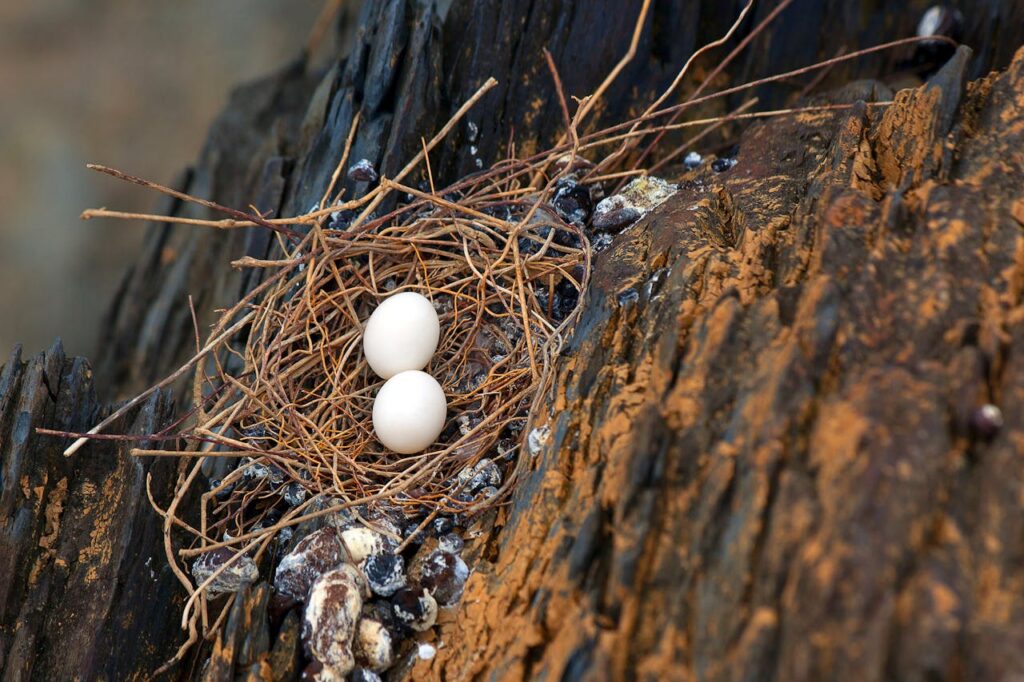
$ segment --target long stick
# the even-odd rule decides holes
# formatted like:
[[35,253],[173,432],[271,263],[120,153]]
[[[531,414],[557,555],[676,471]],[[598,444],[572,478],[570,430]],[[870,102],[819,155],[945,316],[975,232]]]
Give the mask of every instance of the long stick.
[[217,347],[223,341],[231,336],[247,324],[252,318],[255,313],[249,312],[233,325],[212,340],[198,353],[184,365],[167,377],[131,400],[87,432],[86,436],[79,438],[66,449],[63,454],[67,457],[71,456],[89,440],[89,436],[100,432],[104,428],[115,421],[156,391],[169,385],[182,376],[196,363]]
[[[498,81],[491,76],[456,112],[447,123],[427,144],[392,180],[398,183],[425,158],[425,154],[444,139],[457,122],[474,106],[485,93],[497,86]],[[362,212],[352,224],[354,226],[360,225],[365,219],[383,200],[386,192],[380,191],[375,198]]]

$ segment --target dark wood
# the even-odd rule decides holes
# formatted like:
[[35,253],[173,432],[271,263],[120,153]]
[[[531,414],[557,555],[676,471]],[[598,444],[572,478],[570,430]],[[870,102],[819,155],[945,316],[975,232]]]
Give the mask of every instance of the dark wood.
[[[411,670],[411,678],[992,679],[1024,671],[1021,620],[1021,415],[1019,239],[1022,219],[1021,60],[1005,75],[961,86],[1008,63],[1024,39],[1024,2],[989,0],[966,11],[965,41],[979,49],[959,55],[928,88],[906,92],[887,114],[864,110],[755,125],[741,139],[739,165],[720,176],[703,167],[672,202],[600,254],[592,293],[551,397],[553,438],[495,528],[456,617],[446,619],[438,658]],[[274,76],[237,89],[179,188],[230,205],[294,216],[320,200],[358,110],[362,116],[353,154],[393,174],[489,75],[501,82],[468,117],[481,129],[476,141],[462,125],[431,159],[436,178],[451,180],[501,156],[511,135],[520,150],[541,149],[561,132],[561,115],[540,50],[549,47],[570,96],[589,93],[625,51],[640,1],[456,0],[443,18],[432,2],[367,1],[350,52],[319,70],[303,58]],[[146,474],[159,504],[166,504],[178,470],[174,461],[132,461],[122,443],[93,442],[69,460],[61,456],[64,440],[35,435],[36,426],[83,431],[111,409],[96,397],[87,363],[64,357],[58,346],[26,364],[13,355],[0,375],[0,668],[4,679],[146,678],[184,639],[177,623],[183,594],[162,558],[161,521],[145,499]],[[187,296],[192,295],[203,326],[255,284],[258,273],[231,270],[232,258],[270,255],[274,244],[264,229],[224,232],[154,225],[110,312],[94,376],[104,399],[130,398],[179,366],[195,348]],[[927,2],[797,1],[721,78],[723,87],[911,34]],[[661,90],[696,47],[725,32],[742,3],[655,2],[636,57],[608,95],[598,121],[620,121]],[[266,630],[266,586],[256,586],[234,608],[221,639],[170,675],[214,679],[297,674],[296,621]],[[928,75],[906,49],[836,66],[818,92],[859,78]],[[155,432],[189,401],[186,381],[144,405],[115,431]],[[967,426],[972,410],[989,400],[1001,406],[1008,425],[990,444],[972,436]],[[763,107],[791,102],[811,79],[759,89]],[[852,87],[829,101],[865,98],[880,85]],[[206,210],[171,202],[163,212],[210,218]]]
[[[564,679],[853,680],[1010,679],[1024,671],[1021,490],[1024,483],[1024,330],[1020,313],[1024,218],[1024,49],[1007,73],[963,87],[969,56],[961,53],[927,88],[902,92],[884,115],[857,108],[847,114],[783,119],[752,127],[742,138],[738,166],[718,175],[703,170],[687,178],[683,191],[598,258],[590,303],[562,367],[551,401],[552,441],[520,488],[488,563],[478,565],[459,610],[439,636],[446,644],[436,659],[413,670],[412,679]],[[999,405],[1007,424],[990,443],[971,429],[971,415],[988,401]]]
[[[4,680],[130,679],[144,677],[175,651],[180,633],[175,612],[183,606],[183,591],[175,583],[161,549],[162,521],[150,508],[146,495],[146,480],[150,477],[154,490],[167,492],[176,477],[176,463],[168,459],[143,461],[129,457],[124,442],[93,442],[76,458],[65,458],[61,453],[71,440],[36,435],[35,427],[83,431],[110,411],[97,399],[88,362],[65,356],[59,343],[25,363],[16,348],[0,372],[0,445],[3,455],[0,477],[0,666]],[[128,434],[153,434],[171,415],[172,405],[168,395],[156,394],[117,424],[115,431]]]

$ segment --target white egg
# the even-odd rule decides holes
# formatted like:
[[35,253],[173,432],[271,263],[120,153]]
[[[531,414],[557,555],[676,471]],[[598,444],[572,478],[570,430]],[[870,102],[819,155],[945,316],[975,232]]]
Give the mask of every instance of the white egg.
[[438,316],[431,302],[423,296],[414,292],[402,292],[385,299],[371,315],[364,329],[363,340],[364,355],[372,370],[381,378],[388,379],[403,371],[423,369],[427,365],[437,348],[440,332]]
[[422,451],[435,442],[445,425],[447,407],[445,394],[439,383],[431,376],[421,371],[412,370],[398,373],[386,382],[377,394],[373,408],[373,426],[378,439],[385,447],[402,454],[410,454]]

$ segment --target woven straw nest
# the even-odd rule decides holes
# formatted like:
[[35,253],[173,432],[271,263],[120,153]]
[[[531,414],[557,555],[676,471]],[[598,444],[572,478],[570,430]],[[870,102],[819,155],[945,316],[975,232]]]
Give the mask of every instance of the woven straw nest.
[[[584,234],[547,209],[517,200],[515,188],[483,180],[462,190],[458,211],[417,198],[391,216],[352,230],[334,221],[318,226],[279,263],[282,276],[251,307],[252,319],[247,341],[239,351],[244,369],[226,372],[222,363],[207,363],[216,370],[202,375],[203,395],[232,396],[201,412],[195,433],[221,436],[217,439],[249,457],[212,490],[213,512],[199,536],[242,535],[257,530],[272,531],[280,521],[272,511],[276,497],[350,505],[383,502],[400,507],[410,516],[477,510],[496,503],[509,491],[517,473],[522,429],[548,375],[564,331],[574,318],[589,269],[589,253]],[[437,443],[422,453],[401,456],[386,449],[374,436],[371,416],[374,397],[383,382],[369,368],[362,353],[362,329],[371,312],[389,294],[413,290],[432,300],[443,328],[438,349],[426,370],[440,382],[448,398],[449,420]],[[501,489],[484,498],[462,496],[459,475],[487,456],[499,461],[505,470]]]

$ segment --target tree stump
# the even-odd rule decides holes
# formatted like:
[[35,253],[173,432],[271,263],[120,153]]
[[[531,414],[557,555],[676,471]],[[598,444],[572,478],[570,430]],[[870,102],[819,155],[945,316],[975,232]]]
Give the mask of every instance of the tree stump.
[[[591,291],[540,422],[551,434],[509,507],[490,517],[465,598],[442,622],[438,657],[403,670],[409,679],[997,679],[1023,674],[1021,459],[1024,225],[1024,65],[1021,3],[993,0],[965,15],[964,41],[979,48],[959,51],[926,86],[899,92],[893,106],[780,118],[751,126],[740,139],[738,165],[720,174],[705,166],[682,176],[682,191],[598,256]],[[264,81],[240,87],[213,128],[199,162],[177,186],[228,205],[294,216],[320,200],[357,112],[362,116],[352,158],[369,158],[388,176],[490,75],[501,82],[470,114],[478,132],[460,126],[431,161],[435,177],[452,180],[502,156],[511,138],[519,150],[541,149],[561,133],[562,118],[541,51],[548,46],[570,96],[590,93],[625,52],[641,2],[455,1],[445,14],[433,3],[381,0],[365,3],[351,52],[318,71],[305,58]],[[162,523],[145,494],[164,507],[180,470],[173,460],[132,461],[122,441],[94,441],[69,460],[59,454],[67,441],[34,433],[37,427],[82,432],[111,410],[96,398],[90,367],[55,348],[25,364],[14,354],[0,374],[0,597],[0,667],[4,679],[145,678],[180,645],[181,590],[163,558]],[[155,224],[111,311],[94,377],[104,395],[127,398],[167,375],[194,351],[189,294],[204,325],[258,282],[259,273],[230,269],[232,258],[271,255],[273,239],[261,229],[220,232]],[[868,9],[853,0],[793,3],[714,86],[749,81],[912,33],[927,2],[899,2]],[[707,1],[656,3],[635,57],[605,98],[599,122],[619,122],[654,98],[696,48],[724,33],[739,9]],[[169,676],[193,678],[208,659],[207,679],[298,676],[297,619],[267,629],[265,584],[239,597],[222,638],[173,670]],[[186,383],[149,401],[112,431],[155,434],[189,403]],[[821,88],[909,69],[909,49],[836,65]],[[829,102],[868,101],[887,86],[861,83],[830,93]],[[805,82],[757,89],[765,108],[790,101]],[[170,203],[165,214],[211,217],[192,206]],[[1001,430],[981,407],[990,402],[1002,410]],[[759,5],[745,32],[772,10]]]

